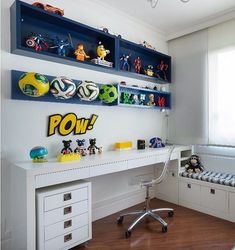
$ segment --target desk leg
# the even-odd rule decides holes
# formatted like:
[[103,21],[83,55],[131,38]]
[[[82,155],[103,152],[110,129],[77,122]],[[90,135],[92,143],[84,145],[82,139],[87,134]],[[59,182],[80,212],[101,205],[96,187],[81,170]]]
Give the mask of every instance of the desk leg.
[[35,193],[35,186],[34,177],[27,175],[26,171],[17,167],[13,166],[11,168],[11,179],[12,183],[11,188],[12,186],[11,193],[11,226],[12,230],[11,249],[24,250],[36,250],[36,209],[35,200],[36,202]]

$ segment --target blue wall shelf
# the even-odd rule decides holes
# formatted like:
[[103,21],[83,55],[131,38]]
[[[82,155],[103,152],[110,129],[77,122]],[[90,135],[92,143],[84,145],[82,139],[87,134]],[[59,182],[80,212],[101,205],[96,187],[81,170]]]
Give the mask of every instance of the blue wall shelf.
[[[59,63],[66,64],[89,69],[138,79],[148,82],[161,83],[171,83],[171,57],[126,40],[117,37],[86,25],[52,13],[50,13],[26,3],[17,0],[11,7],[11,52],[16,54]],[[110,52],[105,59],[113,63],[113,67],[112,68],[95,64],[90,61],[77,61],[74,56],[73,49],[67,49],[66,57],[58,55],[55,49],[50,49],[39,52],[27,47],[25,42],[27,37],[33,32],[42,35],[49,40],[53,39],[57,36],[62,39],[66,40],[70,34],[75,49],[78,43],[84,43],[86,53],[92,58],[90,59],[96,58],[96,48],[99,41],[101,41],[105,48],[111,51]],[[146,69],[148,65],[152,65],[155,71],[158,64],[162,61],[170,66],[166,69],[167,80],[159,79],[156,75],[152,77],[145,75],[142,69],[142,74],[135,73],[134,68],[134,60],[138,55],[141,59],[143,69]],[[121,69],[120,60],[123,54],[131,55],[130,57],[131,71],[125,71]]]
[[[115,85],[118,91],[118,98],[115,102],[111,104],[107,104],[103,102],[98,98],[93,101],[83,101],[76,95],[70,99],[62,100],[64,99],[57,99],[49,92],[43,96],[39,97],[31,97],[24,94],[19,88],[18,83],[20,78],[25,72],[13,70],[11,72],[11,98],[15,100],[33,101],[46,102],[53,102],[67,104],[67,103],[72,104],[90,105],[107,106],[132,107],[136,108],[157,109],[163,109],[161,108],[170,109],[171,107],[171,95],[169,92],[157,91],[156,90],[140,88],[116,84]],[[131,104],[126,104],[122,103],[121,99],[121,95],[123,92],[128,93],[131,95],[135,95],[144,94],[146,97],[145,105]],[[156,102],[158,97],[164,97],[166,102],[165,107],[153,106],[147,106],[148,98],[149,94],[153,94]],[[55,76],[50,76],[46,75],[49,81],[55,78]],[[82,81],[79,80],[73,80],[76,86]],[[103,84],[96,83],[99,87]]]

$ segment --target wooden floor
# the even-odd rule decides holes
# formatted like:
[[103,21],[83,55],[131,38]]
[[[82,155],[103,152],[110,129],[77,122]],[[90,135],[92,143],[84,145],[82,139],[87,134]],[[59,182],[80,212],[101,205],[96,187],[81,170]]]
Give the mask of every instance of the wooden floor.
[[[125,231],[130,223],[133,221],[133,217],[125,218],[122,225],[117,225],[116,220],[119,214],[119,213],[112,215],[94,222],[93,225],[93,239],[81,246],[72,249],[75,250],[84,250],[88,249],[93,250],[127,250],[131,249],[140,250],[174,250],[231,250],[235,245],[235,223],[230,222],[223,220],[192,210],[163,201],[153,199],[151,202],[151,207],[171,207],[175,209],[175,213],[174,217],[168,217],[163,212],[162,216],[168,224],[168,233],[162,233],[160,224],[150,218],[144,220],[133,230],[130,238],[126,239],[125,236]],[[143,204],[140,204],[124,211],[139,210],[143,208]]]

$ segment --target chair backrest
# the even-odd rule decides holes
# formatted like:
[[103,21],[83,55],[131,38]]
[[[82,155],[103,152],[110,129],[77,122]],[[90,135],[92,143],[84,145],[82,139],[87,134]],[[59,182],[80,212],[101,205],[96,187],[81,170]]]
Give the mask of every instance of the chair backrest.
[[174,145],[172,145],[169,149],[167,158],[164,164],[164,165],[161,175],[155,179],[154,178],[151,182],[154,186],[154,184],[158,184],[162,182],[165,179],[167,172],[170,161],[171,156],[174,149]]

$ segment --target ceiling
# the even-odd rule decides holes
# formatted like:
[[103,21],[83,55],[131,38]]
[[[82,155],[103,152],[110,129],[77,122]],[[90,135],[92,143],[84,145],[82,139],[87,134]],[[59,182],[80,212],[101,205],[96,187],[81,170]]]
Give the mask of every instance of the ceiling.
[[99,0],[104,4],[116,9],[116,10],[121,11],[150,25],[155,29],[163,32],[166,36],[168,40],[212,25],[235,18],[235,0],[191,0],[187,3],[183,3],[179,0],[159,0],[157,7],[153,9],[150,2],[147,0]]

